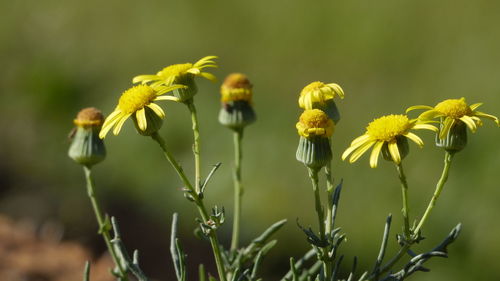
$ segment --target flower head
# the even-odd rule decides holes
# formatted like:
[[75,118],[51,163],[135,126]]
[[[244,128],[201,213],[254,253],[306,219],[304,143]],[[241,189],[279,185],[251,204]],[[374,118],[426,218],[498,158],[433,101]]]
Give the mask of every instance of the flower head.
[[192,78],[195,76],[200,76],[205,78],[211,81],[215,81],[217,79],[213,74],[206,72],[201,71],[205,68],[212,67],[217,67],[216,63],[212,60],[217,58],[217,56],[207,56],[194,63],[190,63],[176,64],[168,66],[159,71],[156,75],[140,75],[133,78],[133,83],[141,82],[144,84],[152,81],[156,81],[160,84],[170,85],[175,84],[183,84],[178,81],[182,81],[186,78]]
[[144,132],[148,127],[148,113],[151,112],[162,120],[164,118],[165,114],[161,107],[154,103],[154,101],[165,100],[172,100],[177,101],[177,98],[170,96],[162,95],[165,93],[183,87],[182,85],[162,86],[153,87],[146,85],[137,85],[123,92],[115,109],[106,119],[99,134],[99,138],[105,138],[106,134],[114,127],[113,134],[117,135],[120,131],[125,121],[131,116],[135,117],[134,120],[139,130]]
[[322,111],[318,109],[309,109],[311,110],[306,110],[302,113],[296,126],[299,135],[306,138],[316,137],[322,137],[327,138],[332,136],[334,129],[334,122]]
[[436,118],[440,118],[442,121],[442,127],[439,133],[439,138],[444,139],[450,132],[455,125],[462,122],[474,133],[478,127],[482,125],[482,121],[480,117],[491,119],[500,127],[499,119],[495,116],[475,110],[483,103],[476,103],[469,106],[463,97],[459,99],[448,99],[439,103],[434,107],[423,105],[412,106],[407,109],[407,112],[417,109],[426,109],[426,111],[420,114],[419,119],[424,120],[430,120]]
[[225,103],[233,101],[242,101],[251,102],[252,98],[252,89],[253,85],[250,82],[246,75],[239,73],[233,73],[228,75],[221,86],[221,102]]
[[72,131],[71,144],[67,155],[77,163],[89,167],[90,167],[104,160],[106,154],[106,150],[102,139],[99,138],[98,135],[104,120],[103,114],[97,109],[93,107],[89,107],[81,110],[77,115],[73,122],[77,127]]
[[305,87],[303,89],[300,94],[299,101],[299,106],[304,109],[311,109],[315,108],[313,103],[325,104],[329,100],[333,100],[338,95],[342,100],[344,97],[344,92],[339,85],[334,83],[326,84],[322,82],[317,81],[311,83]]
[[368,124],[365,134],[353,140],[349,148],[343,153],[342,158],[344,160],[350,155],[349,163],[352,163],[359,159],[361,156],[373,146],[373,149],[370,158],[370,165],[373,169],[377,166],[379,153],[385,148],[390,160],[399,165],[406,152],[402,150],[407,138],[415,142],[422,148],[424,142],[416,135],[409,130],[414,129],[425,129],[437,131],[438,129],[424,121],[416,120],[409,120],[406,115],[387,115],[374,120]]

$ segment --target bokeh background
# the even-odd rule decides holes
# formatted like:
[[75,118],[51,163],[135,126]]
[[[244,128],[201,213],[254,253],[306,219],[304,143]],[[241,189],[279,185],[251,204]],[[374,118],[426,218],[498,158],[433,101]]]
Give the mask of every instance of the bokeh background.
[[[298,139],[294,126],[298,116],[297,97],[302,87],[315,80],[340,83],[347,97],[337,103],[343,115],[334,135],[334,176],[345,180],[337,222],[349,236],[341,251],[349,262],[358,255],[361,268],[370,268],[376,256],[385,218],[389,212],[394,214],[393,235],[400,230],[400,190],[395,168],[383,160],[377,169],[369,169],[367,156],[352,165],[341,161],[339,156],[353,138],[363,133],[367,123],[380,115],[403,112],[406,107],[417,104],[433,105],[444,99],[466,97],[470,103],[484,102],[481,111],[500,115],[500,17],[500,2],[491,0],[352,1],[263,1],[182,0],[171,1],[88,1],[22,0],[0,2],[0,212],[16,221],[32,221],[34,225],[59,224],[63,241],[75,241],[90,249],[96,260],[104,250],[104,244],[96,234],[96,224],[86,195],[82,170],[66,156],[73,119],[81,107],[95,106],[110,114],[121,92],[130,86],[133,75],[153,73],[169,64],[195,61],[206,55],[218,55],[220,68],[212,71],[222,80],[230,72],[245,72],[254,84],[255,107],[259,120],[245,131],[243,181],[246,188],[243,211],[243,241],[247,242],[273,222],[286,217],[290,221],[277,236],[280,242],[265,260],[265,277],[276,280],[287,270],[288,256],[300,256],[308,246],[294,220],[315,226],[313,198],[306,170],[294,157]],[[107,212],[118,217],[128,248],[140,248],[144,270],[153,278],[172,280],[173,270],[168,253],[169,225],[173,211],[179,212],[182,241],[188,253],[189,266],[192,270],[203,260],[215,275],[208,244],[193,237],[196,214],[193,207],[182,195],[180,182],[154,142],[137,134],[129,120],[120,135],[107,137],[108,158],[94,169],[98,195]],[[416,276],[411,280],[500,280],[499,180],[500,130],[487,120],[475,135],[469,135],[469,146],[455,158],[448,183],[426,229],[421,249],[429,249],[439,241],[459,222],[464,223],[460,239],[451,247],[449,260],[437,259],[428,263],[433,272]],[[226,207],[229,221],[220,232],[222,243],[229,245],[232,204],[232,138],[230,132],[217,123],[220,84],[200,80],[196,100],[201,120],[203,170],[207,173],[214,162],[224,163],[208,188],[206,203]],[[431,133],[421,132],[427,146],[419,150],[414,144],[405,162],[411,197],[411,216],[422,213],[441,171],[443,152],[434,147]],[[190,119],[186,109],[179,104],[163,103],[168,117],[161,132],[188,173],[192,172]],[[389,251],[396,250],[394,240]]]

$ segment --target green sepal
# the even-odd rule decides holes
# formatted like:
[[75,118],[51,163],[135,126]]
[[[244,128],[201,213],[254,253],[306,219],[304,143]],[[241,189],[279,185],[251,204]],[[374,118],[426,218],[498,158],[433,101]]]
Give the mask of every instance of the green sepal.
[[77,127],[76,132],[72,140],[68,153],[69,157],[73,159],[76,163],[90,167],[104,160],[106,156],[106,149],[102,139],[99,138],[100,125],[99,127]]
[[153,110],[146,106],[147,107],[144,107],[147,125],[146,129],[143,132],[139,127],[138,122],[135,114],[132,115],[133,122],[136,129],[138,133],[144,136],[150,136],[157,132],[159,130],[160,130],[163,124],[163,119],[156,114]]
[[250,103],[246,101],[241,100],[239,101],[235,101],[223,103],[218,118],[220,123],[225,126],[231,129],[235,130],[239,130],[252,123],[256,121],[256,115]]
[[312,169],[319,169],[325,166],[332,158],[332,153],[329,139],[325,137],[319,136],[313,136],[309,138],[303,137],[301,135],[299,143],[296,154],[296,159],[304,164],[308,167]]
[[174,80],[173,84],[178,84],[188,86],[185,88],[181,88],[173,90],[172,92],[174,96],[180,99],[180,102],[185,102],[191,100],[196,94],[198,90],[197,86],[194,79],[196,77],[192,74],[188,72],[187,74],[179,76]]
[[[450,129],[447,135],[442,139],[439,138],[439,131],[436,135],[435,142],[437,146],[443,148],[450,153],[454,153],[460,151],[466,147],[467,143],[467,127],[465,123],[459,120],[453,125]],[[440,122],[440,131],[443,127],[445,122]]]

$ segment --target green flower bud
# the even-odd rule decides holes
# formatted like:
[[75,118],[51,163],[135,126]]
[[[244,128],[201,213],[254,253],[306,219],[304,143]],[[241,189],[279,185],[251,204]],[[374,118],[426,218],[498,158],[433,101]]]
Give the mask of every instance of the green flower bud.
[[79,112],[74,122],[76,126],[72,139],[68,154],[76,163],[89,167],[90,167],[104,160],[106,154],[106,150],[102,139],[99,138],[99,133],[105,118],[100,111],[93,107],[83,109]]
[[223,125],[234,130],[239,130],[256,121],[256,116],[252,106],[252,85],[246,75],[239,73],[233,73],[228,75],[221,87],[221,99],[222,107],[219,113],[219,122]]

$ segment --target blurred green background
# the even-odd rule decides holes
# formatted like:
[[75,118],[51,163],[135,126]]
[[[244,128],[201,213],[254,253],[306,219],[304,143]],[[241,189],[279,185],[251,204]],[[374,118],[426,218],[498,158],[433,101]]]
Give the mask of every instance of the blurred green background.
[[[73,118],[81,107],[95,106],[110,114],[121,92],[129,87],[133,76],[153,73],[169,64],[193,62],[206,55],[218,55],[220,68],[212,71],[222,80],[230,72],[246,72],[254,85],[254,99],[259,121],[248,128],[245,133],[243,174],[246,191],[243,204],[243,239],[246,243],[273,222],[286,217],[290,221],[278,236],[280,242],[265,261],[267,279],[276,279],[287,269],[288,257],[301,255],[308,247],[294,220],[315,226],[313,197],[306,169],[294,159],[298,138],[294,126],[300,111],[297,106],[298,93],[306,85],[315,80],[340,83],[347,97],[338,103],[343,117],[334,134],[334,177],[345,180],[337,222],[350,239],[341,248],[349,263],[356,254],[362,268],[370,268],[376,256],[385,218],[389,212],[394,215],[392,238],[400,228],[400,191],[395,168],[383,160],[377,169],[369,169],[367,156],[352,165],[340,160],[340,155],[353,138],[362,134],[367,123],[383,114],[402,113],[407,106],[418,104],[433,105],[444,99],[466,97],[470,103],[484,102],[481,111],[500,115],[500,36],[500,2],[491,0],[389,1],[262,1],[182,0],[172,1],[21,1],[0,1],[0,127],[0,211],[17,219],[29,218],[41,223],[48,220],[60,221],[65,227],[64,239],[77,240],[94,249],[96,256],[103,251],[103,243],[95,233],[96,226],[85,191],[83,172],[66,155]],[[194,208],[182,195],[180,182],[154,142],[137,134],[129,120],[120,135],[107,137],[108,159],[94,169],[99,197],[108,212],[119,217],[128,247],[141,249],[145,271],[152,277],[165,279],[174,276],[168,253],[169,223],[174,210],[180,213],[182,235],[191,269],[200,261],[213,262],[207,243],[194,239],[192,231],[196,224]],[[449,260],[436,259],[430,262],[431,273],[414,276],[411,280],[498,280],[500,251],[499,196],[499,129],[488,119],[475,135],[469,134],[469,146],[455,158],[448,183],[424,233],[428,238],[422,244],[422,249],[430,249],[459,222],[463,222],[463,233],[451,248]],[[208,188],[207,203],[225,206],[230,220],[221,231],[222,242],[229,245],[232,202],[232,138],[230,132],[218,124],[219,85],[198,79],[199,91],[196,100],[201,121],[203,171],[207,174],[211,165],[220,161],[223,165]],[[441,171],[443,152],[433,146],[432,134],[425,131],[420,133],[427,145],[421,151],[413,144],[405,164],[410,187],[412,216],[422,213]],[[187,110],[180,104],[162,103],[168,116],[161,132],[188,173],[192,172],[190,119]],[[395,251],[395,240],[390,251]]]

